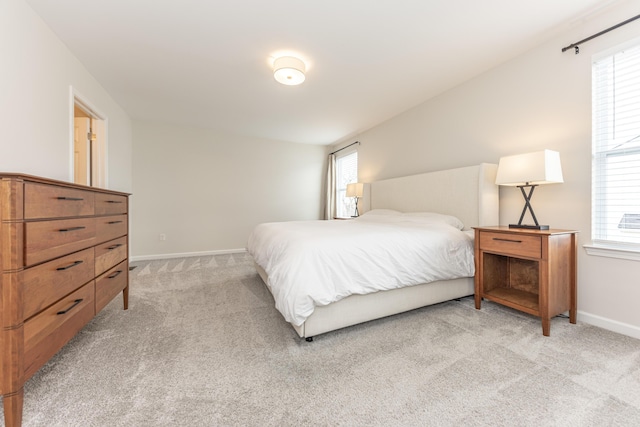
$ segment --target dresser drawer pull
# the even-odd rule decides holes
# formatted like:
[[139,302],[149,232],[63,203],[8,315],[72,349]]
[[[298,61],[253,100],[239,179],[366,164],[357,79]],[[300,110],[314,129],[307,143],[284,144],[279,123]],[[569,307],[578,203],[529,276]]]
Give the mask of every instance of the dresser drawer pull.
[[59,311],[58,310],[57,315],[62,315],[67,313],[68,312],[83,301],[83,299],[76,299],[71,306],[66,309],[66,310]]
[[510,242],[515,243],[522,243],[522,241],[520,240],[505,239],[501,238],[493,238],[493,240],[498,241]]
[[122,273],[122,270],[117,270],[119,271],[115,271],[112,275],[106,277],[109,279],[112,279],[116,277]]
[[77,227],[73,227],[64,229],[60,229],[57,231],[61,232],[65,232],[81,230],[87,228],[84,226],[79,226]]
[[107,203],[119,203],[117,204],[123,203],[123,201],[109,200],[105,201]]
[[123,244],[116,244],[106,248],[108,250],[113,250],[119,247],[123,246]]
[[78,260],[69,265],[64,267],[60,267],[55,270],[59,271],[62,271],[67,270],[78,265],[83,263],[83,260]]
[[56,198],[59,200],[77,201],[81,201],[84,200],[83,198],[69,197],[64,196],[60,196]]
[[108,224],[113,225],[111,224],[116,224],[124,222],[120,220],[118,221],[111,221],[106,224]]

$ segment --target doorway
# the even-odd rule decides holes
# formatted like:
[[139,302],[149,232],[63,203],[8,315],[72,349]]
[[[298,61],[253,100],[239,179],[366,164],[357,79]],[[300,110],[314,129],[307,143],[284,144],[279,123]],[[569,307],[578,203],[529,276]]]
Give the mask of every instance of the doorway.
[[97,187],[106,188],[106,129],[104,116],[99,114],[84,101],[73,95],[73,139],[72,143],[73,151],[73,183]]

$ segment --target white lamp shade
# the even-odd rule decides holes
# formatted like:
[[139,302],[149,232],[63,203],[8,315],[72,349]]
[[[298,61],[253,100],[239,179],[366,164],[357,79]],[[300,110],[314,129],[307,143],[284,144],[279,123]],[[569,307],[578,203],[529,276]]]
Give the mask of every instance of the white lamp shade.
[[557,183],[563,183],[563,178],[559,153],[551,150],[544,150],[538,152],[502,157],[500,159],[495,183],[499,185],[511,186],[524,185],[535,185]]
[[346,193],[346,197],[362,197],[363,195],[364,184],[362,183],[350,183],[352,184],[347,184]]
[[303,83],[305,79],[305,65],[303,61],[294,57],[282,57],[275,59],[273,68],[274,70],[274,76],[275,80],[282,84],[289,85],[297,85]]

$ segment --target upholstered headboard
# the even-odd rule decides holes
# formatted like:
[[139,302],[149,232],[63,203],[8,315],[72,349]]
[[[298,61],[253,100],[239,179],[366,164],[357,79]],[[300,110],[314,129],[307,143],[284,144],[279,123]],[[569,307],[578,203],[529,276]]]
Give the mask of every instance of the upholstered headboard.
[[465,224],[465,228],[477,226],[499,225],[498,187],[495,183],[497,165],[484,163],[473,166],[432,172],[372,182],[370,188],[370,203],[371,209],[383,208],[409,212],[430,211],[457,216]]

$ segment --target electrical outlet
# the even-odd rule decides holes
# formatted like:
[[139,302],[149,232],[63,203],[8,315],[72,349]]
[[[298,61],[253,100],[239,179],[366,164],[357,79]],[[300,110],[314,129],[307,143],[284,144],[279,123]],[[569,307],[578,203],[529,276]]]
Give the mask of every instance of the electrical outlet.
[[159,236],[159,240],[161,241],[165,241],[166,239],[166,234],[162,233]]

